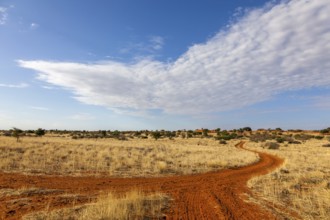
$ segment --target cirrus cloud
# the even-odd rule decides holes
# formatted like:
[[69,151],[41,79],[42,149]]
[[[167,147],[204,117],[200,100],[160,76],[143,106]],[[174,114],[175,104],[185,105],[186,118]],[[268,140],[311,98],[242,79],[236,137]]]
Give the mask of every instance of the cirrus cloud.
[[0,87],[13,88],[26,88],[30,86],[26,83],[14,84],[6,84],[0,83]]
[[37,71],[37,78],[47,83],[65,88],[73,92],[75,98],[81,102],[126,111],[136,111],[157,109],[166,113],[193,114],[231,110],[267,100],[277,94],[291,90],[297,90],[306,88],[330,86],[330,25],[330,2],[326,0],[293,0],[253,10],[220,32],[203,44],[198,44],[191,47],[175,61],[170,63],[157,61],[149,58],[141,59],[133,63],[128,63],[112,61],[92,63],[92,64],[38,60],[18,60],[19,66]]
[[0,7],[0,25],[2,25],[6,24],[7,18],[8,17],[7,8],[4,7]]

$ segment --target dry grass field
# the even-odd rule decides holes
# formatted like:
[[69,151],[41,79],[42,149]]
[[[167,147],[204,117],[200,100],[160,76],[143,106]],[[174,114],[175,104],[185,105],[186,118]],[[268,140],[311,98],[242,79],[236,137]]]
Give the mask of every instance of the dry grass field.
[[[113,138],[95,138],[73,139],[69,136],[52,136],[48,134],[42,137],[23,136],[18,143],[15,138],[11,137],[0,136],[0,171],[8,173],[38,175],[82,177],[86,176],[105,177],[163,177],[202,173],[229,168],[241,167],[259,161],[259,155],[234,146],[243,139],[229,140],[226,144],[221,144],[213,138],[162,138],[157,140],[151,139],[129,138],[125,140],[120,140]],[[250,200],[270,210],[280,219],[297,218],[326,220],[330,214],[330,147],[324,147],[329,141],[329,136],[317,138],[319,134],[315,133],[312,138],[302,139],[296,139],[296,133],[273,131],[261,135],[257,133],[249,133],[243,138],[245,142],[245,148],[275,155],[285,160],[284,164],[274,172],[251,179],[248,184],[253,194]],[[11,198],[23,200],[32,196],[38,196],[57,195],[57,198],[66,198],[73,203],[62,209],[53,209],[51,204],[41,211],[35,212],[25,215],[23,219],[40,219],[44,220],[67,219],[155,219],[162,218],[165,209],[169,208],[171,198],[167,195],[153,191],[146,193],[136,190],[114,194],[108,191],[101,191],[93,196],[84,196],[89,201],[76,204],[75,200],[83,195],[75,194],[67,194],[62,189],[23,187],[14,189],[9,187],[0,189],[0,199],[11,202]]]
[[68,208],[51,211],[46,210],[44,211],[29,214],[23,217],[24,220],[64,220],[76,219],[83,220],[89,220],[112,219],[120,220],[135,219],[162,219],[164,210],[168,205],[168,197],[160,193],[146,194],[137,190],[127,192],[121,195],[116,195],[109,193],[99,196],[96,202],[85,205],[79,206],[72,205],[72,208]]
[[[330,143],[325,137],[324,139],[320,140],[311,139],[306,141],[301,144],[290,144],[282,143],[278,150],[263,149],[264,143],[259,143],[249,142],[246,146],[250,149],[267,152],[271,154],[275,154],[282,158],[285,158],[285,165],[274,172],[267,175],[255,178],[249,181],[249,185],[257,195],[258,197],[268,201],[271,207],[277,209],[281,213],[281,207],[287,207],[293,210],[297,213],[304,219],[329,219],[330,213],[330,148],[322,146]],[[265,204],[262,200],[260,204]]]
[[[235,147],[239,140],[230,141],[225,146],[212,138],[167,139],[130,139],[125,141],[114,139],[73,139],[69,137],[46,136],[42,137],[21,137],[18,143],[14,137],[0,137],[0,170],[4,172],[29,174],[36,175],[92,176],[139,177],[148,177],[178,175],[201,173],[233,167],[244,166],[258,161],[258,155]],[[136,190],[120,195],[115,195],[110,192],[100,192],[97,198],[90,198],[91,203],[87,205],[77,205],[73,202],[70,208],[53,210],[50,203],[45,210],[25,215],[23,219],[142,219],[146,217],[161,218],[163,210],[168,206],[169,197],[156,192],[146,194]],[[68,195],[55,189],[48,189],[23,187],[19,189],[4,188],[0,190],[0,198],[10,197],[23,198],[33,195],[46,195],[54,193],[58,193],[60,197],[70,197],[70,201],[79,195]]]
[[18,143],[13,137],[0,137],[0,170],[7,172],[20,172],[32,174],[84,175],[103,175],[125,177],[133,177],[142,176],[146,177],[155,176],[178,175],[200,173],[232,167],[243,166],[258,161],[258,155],[233,147],[239,141],[234,141],[230,142],[226,145],[221,145],[213,139],[206,139],[194,138],[186,139],[178,138],[173,140],[165,139],[154,140],[152,139],[131,139],[127,141],[123,141],[114,139],[81,139],[75,140],[68,138],[43,136],[45,137],[23,137]]

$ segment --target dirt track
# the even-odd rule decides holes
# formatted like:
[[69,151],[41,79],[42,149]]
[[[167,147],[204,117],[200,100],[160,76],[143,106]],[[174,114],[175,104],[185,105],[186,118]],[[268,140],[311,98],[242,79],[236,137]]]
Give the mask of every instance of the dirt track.
[[[170,209],[166,213],[167,219],[235,219],[240,220],[249,219],[253,220],[260,219],[279,219],[270,212],[253,203],[246,202],[246,197],[250,192],[246,185],[247,181],[254,176],[266,174],[282,164],[283,160],[275,156],[264,153],[259,153],[260,161],[255,164],[240,168],[196,175],[154,178],[121,178],[71,177],[43,176],[30,176],[18,174],[14,174],[0,173],[0,189],[10,188],[13,189],[28,188],[32,187],[46,189],[57,189],[52,191],[45,191],[33,193],[33,191],[25,195],[15,196],[0,197],[0,219],[18,219],[23,215],[35,211],[42,210],[49,206],[50,208],[72,207],[72,203],[79,204],[90,202],[90,197],[96,196],[101,191],[112,191],[123,192],[128,190],[137,188],[146,191],[160,191],[169,195],[173,198]],[[62,196],[65,194],[79,194],[80,196],[74,200],[68,196]],[[236,146],[243,148],[244,143],[242,142]]]

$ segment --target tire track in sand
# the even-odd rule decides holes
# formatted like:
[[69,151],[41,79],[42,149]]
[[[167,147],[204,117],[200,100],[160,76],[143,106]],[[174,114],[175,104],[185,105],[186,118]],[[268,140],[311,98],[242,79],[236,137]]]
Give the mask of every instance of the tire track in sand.
[[[166,219],[231,219],[235,220],[278,219],[271,211],[264,209],[255,203],[247,202],[247,194],[251,194],[246,184],[248,180],[255,176],[267,174],[282,164],[283,160],[273,155],[260,152],[255,152],[259,154],[260,160],[256,163],[241,168],[224,170],[202,174],[183,176],[164,177],[154,178],[121,178],[99,177],[74,177],[52,176],[32,176],[20,174],[8,173],[0,173],[0,188],[6,188],[19,189],[23,187],[28,188],[32,187],[36,188],[61,190],[67,194],[79,194],[80,197],[74,201],[69,198],[64,199],[58,191],[45,195],[32,195],[23,197],[21,196],[0,197],[0,219],[18,219],[25,214],[36,211],[42,210],[49,206],[53,209],[68,207],[72,207],[72,203],[81,204],[89,202],[89,196],[94,197],[102,191],[114,191],[119,193],[134,189],[140,189],[147,192],[161,191],[171,196],[173,200],[169,209],[166,213]],[[19,204],[12,203],[13,199],[26,199],[29,201],[23,206]],[[235,146],[243,149],[244,142],[241,142]]]

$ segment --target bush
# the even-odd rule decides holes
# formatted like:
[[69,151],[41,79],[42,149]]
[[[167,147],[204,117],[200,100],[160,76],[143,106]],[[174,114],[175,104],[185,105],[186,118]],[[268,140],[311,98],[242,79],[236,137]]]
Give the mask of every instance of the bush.
[[280,146],[281,145],[275,142],[265,142],[267,143],[263,144],[263,148],[271,149],[276,150],[274,149],[279,149]]
[[224,140],[220,140],[219,143],[220,144],[226,144],[228,143]]
[[326,134],[330,133],[330,128],[328,128],[326,129],[320,130],[320,133],[325,134]]
[[321,140],[325,137],[323,136],[314,136],[314,138],[318,140]]
[[278,143],[282,143],[286,140],[282,137],[277,137],[276,140]]
[[151,134],[154,139],[157,140],[161,137],[161,133],[158,131],[153,131],[155,132],[151,132],[153,133]]
[[267,140],[271,140],[275,138],[275,136],[267,132],[263,133],[258,133],[260,132],[256,133],[250,137],[250,140],[254,142],[265,142]]
[[324,144],[323,147],[330,147],[330,144]]
[[118,136],[117,139],[120,140],[124,141],[128,140],[124,134],[122,134]]
[[295,137],[294,138],[298,140],[303,141],[309,140],[310,139],[315,137],[313,135],[303,134],[297,134],[293,136]]
[[301,144],[301,142],[300,141],[292,140],[293,141],[288,141],[289,144]]
[[40,137],[44,135],[45,135],[45,130],[41,128],[39,128],[34,132],[36,136]]

